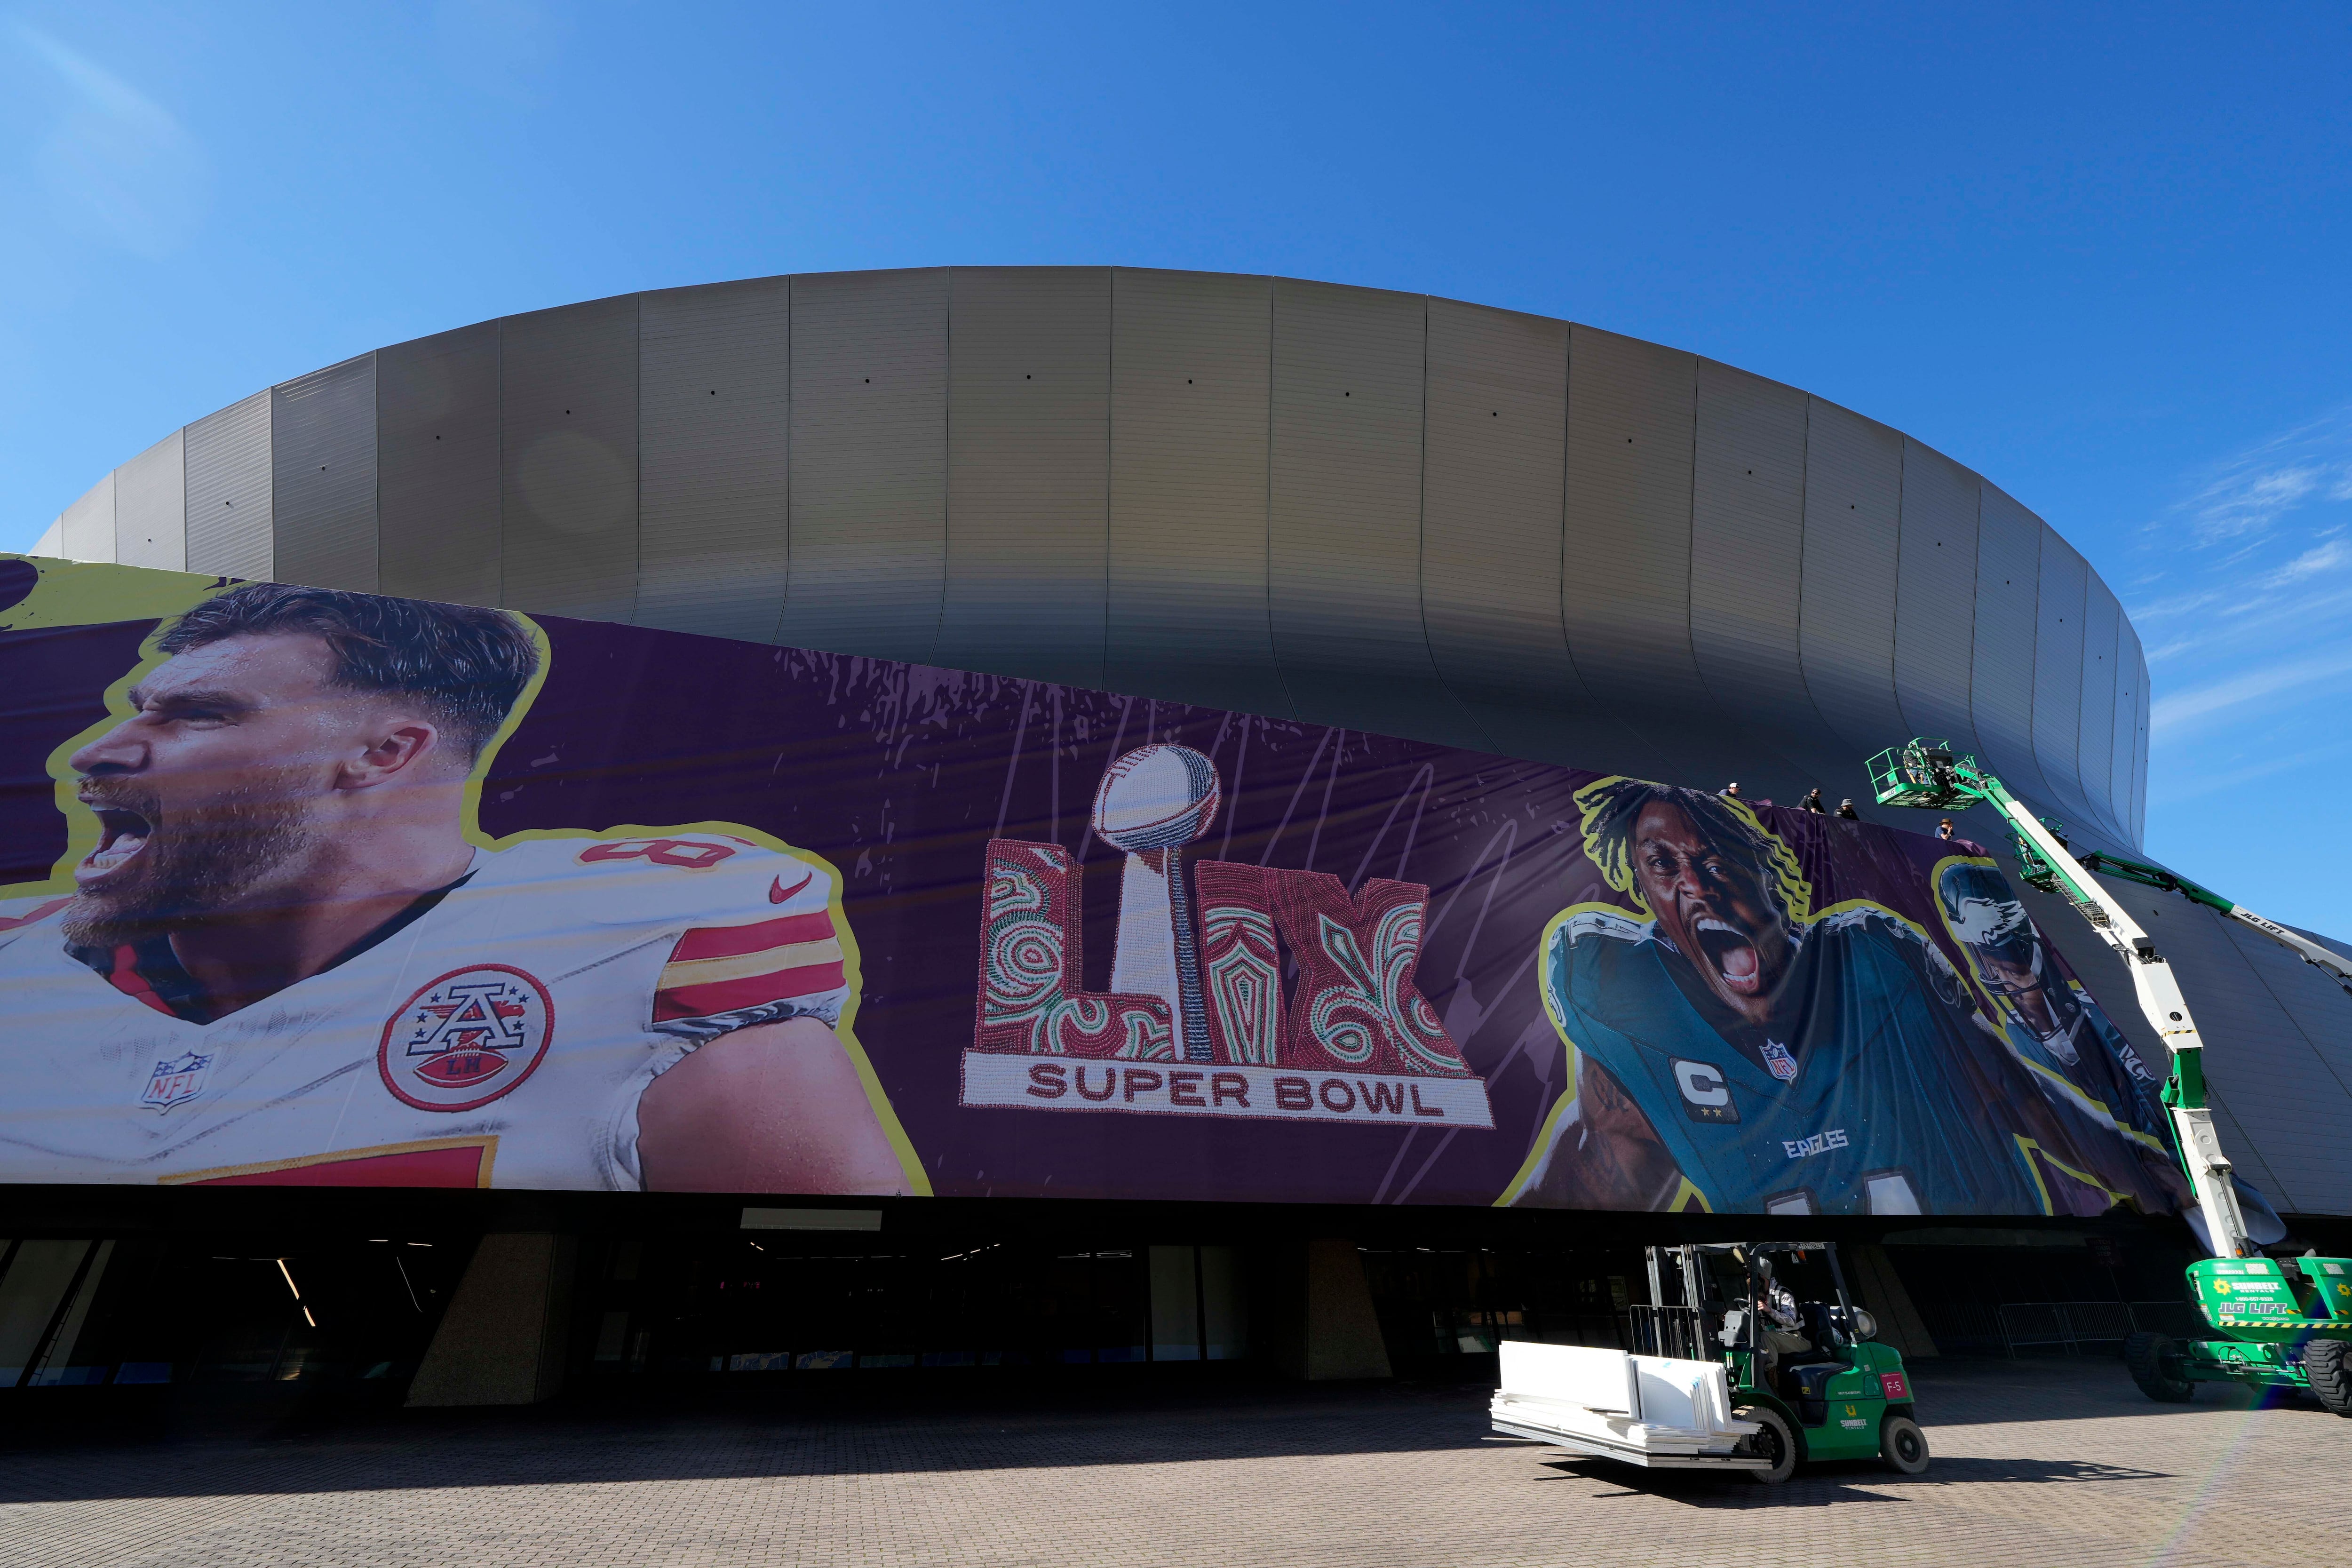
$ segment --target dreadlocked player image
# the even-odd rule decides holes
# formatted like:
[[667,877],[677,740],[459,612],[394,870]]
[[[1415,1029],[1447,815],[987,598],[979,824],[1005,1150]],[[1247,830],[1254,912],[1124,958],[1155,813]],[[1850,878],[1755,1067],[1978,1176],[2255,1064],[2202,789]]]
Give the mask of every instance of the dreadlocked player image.
[[67,759],[74,796],[94,819],[68,897],[18,901],[0,924],[0,1032],[10,1070],[0,1089],[0,1179],[894,1193],[907,1178],[835,1024],[848,992],[831,871],[736,833],[685,831],[534,838],[493,849],[470,835],[469,779],[542,667],[530,626],[500,612],[257,584],[211,597],[166,627],[113,723]]
[[1557,915],[1544,931],[1537,964],[1547,1010],[1575,1060],[1574,1084],[1547,1122],[1514,1202],[1541,1205],[1785,1213],[2043,1213],[2048,1205],[2005,1111],[2011,1101],[2034,1098],[2013,1061],[1976,1025],[1965,982],[1923,931],[1880,905],[1855,902],[1816,913],[1794,854],[1744,804],[1696,791],[1612,776],[1577,791],[1586,854],[1609,887],[1634,904],[1580,903]]

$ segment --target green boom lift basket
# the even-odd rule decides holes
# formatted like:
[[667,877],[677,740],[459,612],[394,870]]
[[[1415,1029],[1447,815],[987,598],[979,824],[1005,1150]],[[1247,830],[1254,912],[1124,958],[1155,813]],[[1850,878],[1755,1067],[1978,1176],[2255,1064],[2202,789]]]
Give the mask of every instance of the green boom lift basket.
[[1956,753],[1948,741],[1919,738],[1874,756],[1867,764],[1875,798],[1879,805],[1929,809],[1960,809],[1989,796],[1974,758]]

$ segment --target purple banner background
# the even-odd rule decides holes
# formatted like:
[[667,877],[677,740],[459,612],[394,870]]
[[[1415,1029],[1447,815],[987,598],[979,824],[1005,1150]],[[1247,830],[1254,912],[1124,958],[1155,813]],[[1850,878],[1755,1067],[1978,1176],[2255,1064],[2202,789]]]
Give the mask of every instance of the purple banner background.
[[[939,1194],[1488,1205],[1505,1190],[1568,1081],[1567,1053],[1541,1003],[1538,941],[1550,917],[1575,903],[1623,901],[1584,858],[1573,793],[1596,775],[1407,741],[1035,682],[541,616],[554,655],[542,691],[486,775],[478,826],[492,837],[529,828],[603,829],[618,823],[740,822],[824,858],[842,872],[844,908],[862,954],[864,992],[855,1027]],[[1061,846],[1083,869],[1085,987],[1108,991],[1124,855],[1090,831],[1090,805],[1112,759],[1154,741],[1192,746],[1216,764],[1224,804],[1191,858],[1333,874],[1353,889],[1371,877],[1427,885],[1430,890],[1417,984],[1490,1096],[1492,1131],[1000,1110],[959,1104],[959,1063],[973,1039],[985,847],[993,837]],[[9,883],[43,877],[65,845],[45,765],[54,747],[103,716],[102,689],[133,664],[152,621],[0,633],[0,836]],[[1927,930],[1963,974],[1968,960],[1944,932],[1927,875],[1962,845],[1766,807],[1757,815],[1796,852],[1820,907],[1858,898],[1882,904]]]

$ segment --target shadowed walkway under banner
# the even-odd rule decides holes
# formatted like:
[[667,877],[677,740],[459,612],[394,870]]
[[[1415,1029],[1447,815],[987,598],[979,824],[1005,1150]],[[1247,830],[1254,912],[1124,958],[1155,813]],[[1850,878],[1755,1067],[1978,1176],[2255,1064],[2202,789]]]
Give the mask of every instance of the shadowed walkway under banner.
[[861,1388],[654,1411],[562,1404],[529,1411],[421,1412],[200,1436],[44,1444],[22,1423],[0,1471],[0,1565],[468,1564],[478,1568],[558,1563],[1649,1563],[2120,1565],[2338,1563],[2352,1521],[2352,1424],[2295,1404],[2269,1409],[2209,1387],[2188,1407],[2148,1404],[2116,1363],[1931,1363],[1916,1375],[1936,1459],[1926,1476],[1905,1479],[1869,1464],[1822,1467],[1776,1490],[1738,1479],[1639,1472],[1488,1436],[1480,1385],[1206,1386],[1186,1392]]

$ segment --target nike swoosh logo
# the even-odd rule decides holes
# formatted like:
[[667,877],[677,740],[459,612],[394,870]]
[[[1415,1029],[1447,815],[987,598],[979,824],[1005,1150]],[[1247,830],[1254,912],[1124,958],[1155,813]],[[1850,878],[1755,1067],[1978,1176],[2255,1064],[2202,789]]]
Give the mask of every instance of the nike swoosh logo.
[[813,868],[797,883],[788,889],[782,885],[781,876],[774,878],[768,894],[771,903],[782,904],[805,888],[813,879],[814,874]]

